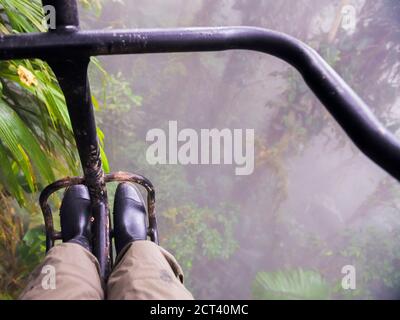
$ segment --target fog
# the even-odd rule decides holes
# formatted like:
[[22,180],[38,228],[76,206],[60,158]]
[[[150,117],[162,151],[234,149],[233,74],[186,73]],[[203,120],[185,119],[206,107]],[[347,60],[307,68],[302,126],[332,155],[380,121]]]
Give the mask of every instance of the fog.
[[[257,273],[293,270],[300,268],[317,272],[324,278],[331,291],[330,298],[400,298],[400,245],[399,186],[393,179],[359,152],[303,82],[299,74],[285,63],[273,57],[246,51],[232,51],[215,53],[163,54],[100,57],[103,68],[124,83],[108,87],[108,94],[117,96],[105,105],[99,97],[104,89],[93,65],[91,76],[94,94],[104,107],[97,113],[99,126],[105,133],[105,147],[112,171],[124,170],[146,175],[156,187],[156,210],[160,218],[161,245],[175,254],[186,273],[187,285],[198,299],[244,299],[259,298],[253,291]],[[114,1],[106,1],[100,17],[81,10],[82,28],[143,28],[205,26],[251,25],[278,30],[299,38],[316,49],[371,107],[374,113],[393,131],[397,130],[400,103],[397,93],[399,89],[400,11],[397,1],[304,0],[300,1],[238,0],[151,0],[126,0],[124,4]],[[195,165],[169,164],[151,166],[146,159],[146,150],[151,144],[145,137],[152,128],[167,130],[169,121],[177,121],[178,129],[190,128],[200,133],[200,129],[253,129],[255,133],[255,168],[251,175],[235,176],[234,164]],[[355,266],[357,289],[345,290],[341,287],[342,267],[348,265]],[[341,7],[347,5],[355,8],[355,30],[344,27]]]

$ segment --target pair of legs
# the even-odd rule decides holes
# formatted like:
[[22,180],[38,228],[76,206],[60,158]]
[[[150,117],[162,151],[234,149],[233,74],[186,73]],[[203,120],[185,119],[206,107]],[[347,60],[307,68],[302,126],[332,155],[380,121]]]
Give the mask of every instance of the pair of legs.
[[87,188],[81,185],[69,188],[65,193],[60,212],[63,243],[54,247],[49,251],[44,260],[31,275],[28,285],[22,293],[20,299],[160,299],[193,299],[192,294],[183,286],[183,271],[173,256],[165,250],[152,242],[147,241],[146,214],[144,202],[139,192],[131,183],[121,183],[117,189],[114,205],[114,224],[115,244],[117,255],[115,266],[107,282],[102,284],[99,274],[99,268],[97,260],[91,252],[91,223],[90,200]]

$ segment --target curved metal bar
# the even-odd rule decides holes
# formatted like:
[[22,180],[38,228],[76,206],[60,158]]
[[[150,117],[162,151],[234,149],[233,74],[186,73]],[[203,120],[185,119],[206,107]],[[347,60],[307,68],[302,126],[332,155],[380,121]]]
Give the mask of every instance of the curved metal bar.
[[221,28],[143,29],[123,31],[94,31],[67,33],[26,34],[0,37],[0,59],[33,58],[41,58],[45,60],[87,56],[148,53],[176,52],[217,51],[236,49],[253,50],[273,55],[289,63],[299,71],[307,84],[361,151],[390,174],[400,181],[400,144],[396,137],[382,125],[363,101],[321,57],[318,53],[302,42],[285,34],[265,29],[250,27],[225,27]]
[[48,202],[49,197],[54,193],[60,190],[68,187],[74,185],[80,184],[84,184],[84,178],[80,177],[68,177],[57,181],[47,186],[41,193],[39,198],[39,202],[43,215],[45,224],[46,236],[46,252],[48,252],[54,245],[55,240],[61,239],[61,233],[55,231],[54,226],[52,212]]

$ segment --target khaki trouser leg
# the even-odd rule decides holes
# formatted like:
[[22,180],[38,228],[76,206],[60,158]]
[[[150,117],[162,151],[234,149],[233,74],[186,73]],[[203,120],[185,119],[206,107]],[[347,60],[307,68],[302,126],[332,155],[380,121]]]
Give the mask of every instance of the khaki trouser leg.
[[173,300],[186,300],[193,299],[193,295],[183,286],[183,273],[181,268],[173,256],[165,250],[150,241],[136,241],[126,246],[117,259],[117,263],[108,281],[107,290],[107,299],[114,300],[164,300],[168,299]]
[[[43,263],[31,274],[31,279],[28,285],[22,293],[19,299],[28,300],[56,300],[79,299],[91,300],[104,299],[104,295],[99,274],[99,268],[97,260],[91,253],[78,244],[70,243],[63,243],[52,248],[46,256]],[[55,271],[55,283],[51,281],[51,273]]]

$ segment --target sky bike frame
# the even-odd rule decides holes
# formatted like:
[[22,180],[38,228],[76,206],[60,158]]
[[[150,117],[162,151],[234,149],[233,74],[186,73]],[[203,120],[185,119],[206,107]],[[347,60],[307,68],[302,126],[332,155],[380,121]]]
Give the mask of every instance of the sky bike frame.
[[300,41],[284,34],[266,29],[250,27],[156,29],[115,30],[107,31],[80,31],[77,5],[76,0],[43,0],[43,5],[53,5],[56,10],[56,29],[45,33],[38,33],[0,36],[0,60],[38,58],[48,62],[55,73],[65,97],[83,170],[84,176],[60,180],[45,188],[39,198],[45,220],[47,249],[51,248],[56,240],[61,239],[61,233],[54,230],[52,214],[46,200],[54,191],[75,184],[86,184],[89,190],[92,204],[94,243],[93,252],[99,261],[102,278],[107,278],[112,264],[110,220],[107,196],[106,183],[112,181],[129,181],[140,184],[146,188],[148,195],[149,237],[158,244],[157,226],[154,208],[155,202],[155,191],[150,181],[139,175],[120,172],[108,175],[104,174],[100,157],[99,146],[87,72],[90,56],[126,54],[220,51],[235,49],[258,51],[278,57],[289,63],[299,71],[310,88],[340,125],[350,138],[364,154],[398,180],[400,180],[400,142],[377,119],[365,103],[315,51]]

